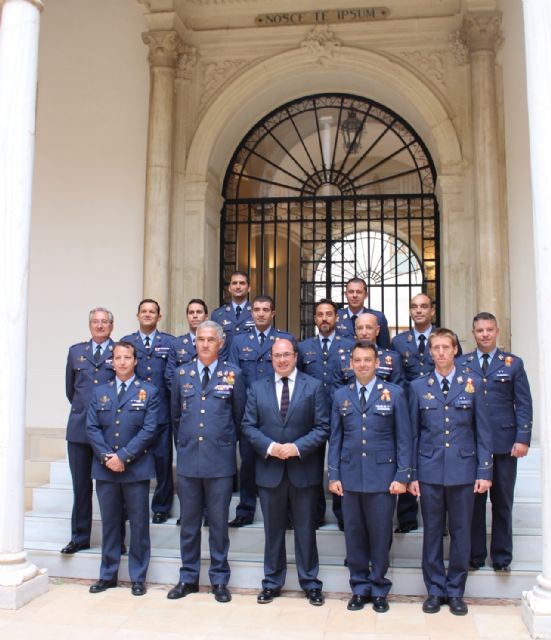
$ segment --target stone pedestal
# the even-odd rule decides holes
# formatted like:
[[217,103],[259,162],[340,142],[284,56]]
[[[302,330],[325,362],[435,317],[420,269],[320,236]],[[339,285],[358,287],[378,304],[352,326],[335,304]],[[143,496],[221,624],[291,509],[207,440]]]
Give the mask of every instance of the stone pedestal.
[[0,540],[0,608],[17,608],[48,589],[48,575],[29,561],[23,548],[24,504],[24,450],[28,291],[28,270],[37,77],[39,19],[42,3],[37,0],[6,0],[3,7],[0,35],[0,209],[0,285],[4,310],[0,317],[0,335],[10,337],[0,342],[0,369],[3,373],[0,388]]
[[533,207],[533,218],[538,335],[533,338],[538,341],[540,393],[539,399],[541,462],[540,466],[542,489],[542,531],[543,551],[542,572],[532,590],[523,593],[522,606],[522,616],[533,638],[551,638],[551,513],[551,383],[547,354],[551,348],[551,335],[549,331],[549,318],[551,314],[551,281],[549,277],[549,261],[551,254],[551,217],[548,212],[551,199],[551,160],[549,154],[549,142],[551,138],[551,75],[548,62],[551,58],[551,6],[548,0],[523,0],[528,92],[528,104]]

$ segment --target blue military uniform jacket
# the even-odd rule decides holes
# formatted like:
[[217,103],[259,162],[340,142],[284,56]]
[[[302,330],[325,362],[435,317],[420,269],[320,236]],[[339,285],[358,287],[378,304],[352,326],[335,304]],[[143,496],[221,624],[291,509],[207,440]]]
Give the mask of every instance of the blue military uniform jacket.
[[66,438],[69,442],[82,443],[88,443],[86,432],[86,420],[87,412],[93,392],[96,386],[106,383],[115,377],[112,362],[113,341],[109,340],[98,363],[94,359],[92,340],[75,344],[69,349],[66,367],[66,395],[71,405],[71,409],[68,421]]
[[400,387],[377,378],[374,386],[368,398],[365,411],[361,410],[355,379],[349,384],[337,390],[333,401],[328,458],[328,481],[340,480],[344,490],[358,492],[388,492],[390,485],[393,481],[408,483],[412,480],[412,435],[405,392]]
[[390,382],[396,385],[403,386],[404,382],[404,374],[400,354],[392,350],[378,347],[377,354],[380,363],[376,373],[377,377],[381,378],[386,382]]
[[449,393],[445,396],[435,376],[431,375],[412,381],[409,390],[410,414],[413,432],[413,452],[414,478],[422,482],[447,486],[474,483],[476,479],[491,480],[493,463],[492,456],[492,430],[484,405],[482,384],[471,376],[456,373],[451,383]]
[[485,377],[482,372],[476,350],[463,357],[456,359],[456,364],[461,370],[464,377],[472,376],[476,383],[483,385],[484,403],[493,432],[493,452],[497,454],[509,453],[515,442],[530,445],[533,415],[531,394],[528,380],[524,367],[522,359],[510,353],[503,352],[498,349],[490,363]]
[[[336,330],[338,335],[351,339],[355,339],[355,328],[351,319],[351,315],[348,308],[338,310]],[[390,335],[388,326],[388,322],[385,315],[380,311],[364,307],[362,313],[369,313],[375,315],[377,318],[380,330],[377,340],[377,344],[384,348],[390,348]]]
[[228,363],[218,360],[216,369],[204,392],[196,362],[181,366],[177,369],[173,378],[171,405],[174,432],[176,436],[177,456],[177,473],[188,477],[211,478],[233,476],[236,472],[236,444],[246,399],[246,389],[241,371]]
[[276,339],[287,339],[294,342],[294,337],[290,334],[271,327],[268,335],[265,340],[263,345],[261,345],[254,330],[236,337],[233,340],[230,348],[229,361],[241,369],[245,379],[246,386],[248,387],[256,380],[269,375],[273,373],[273,369],[271,355],[271,349]]
[[[94,452],[92,467],[92,478],[113,482],[135,482],[149,479],[155,476],[154,458],[148,449],[157,436],[159,397],[156,387],[135,377],[119,403],[116,381],[97,387],[94,391],[87,415],[87,435]],[[105,457],[106,453],[115,453],[125,465],[125,472],[113,472],[105,466]]]
[[187,364],[196,360],[197,353],[195,344],[191,334],[189,332],[185,334],[174,338],[171,344],[167,365],[165,371],[165,379],[169,388],[171,388],[173,376],[176,369],[184,364]]
[[[243,435],[250,441],[256,453],[256,484],[263,487],[277,487],[281,482],[286,469],[290,482],[296,487],[307,487],[322,483],[322,470],[317,456],[312,455],[325,443],[329,436],[330,420],[329,400],[320,381],[297,370],[293,392],[285,419],[281,416],[275,388],[275,374],[257,381],[249,389],[245,413],[242,424]],[[299,450],[300,456],[283,460],[267,455],[268,448],[272,442],[283,443],[294,443]]]
[[170,421],[170,388],[165,381],[165,373],[170,349],[174,336],[167,333],[157,331],[152,345],[148,352],[138,331],[121,339],[134,345],[137,355],[137,364],[134,373],[141,379],[154,385],[158,389],[159,398],[158,421],[160,425],[168,425]]
[[350,365],[350,354],[355,341],[336,335],[333,339],[327,355],[323,354],[319,337],[312,337],[299,342],[297,346],[298,354],[297,366],[299,370],[321,381],[326,392],[332,398],[335,390],[346,383],[353,375]]
[[225,304],[215,309],[211,314],[210,319],[221,325],[224,331],[226,338],[224,353],[228,354],[232,342],[235,337],[248,332],[254,327],[254,321],[251,314],[251,305],[247,302],[242,305],[242,310],[238,320],[237,318],[232,303]]

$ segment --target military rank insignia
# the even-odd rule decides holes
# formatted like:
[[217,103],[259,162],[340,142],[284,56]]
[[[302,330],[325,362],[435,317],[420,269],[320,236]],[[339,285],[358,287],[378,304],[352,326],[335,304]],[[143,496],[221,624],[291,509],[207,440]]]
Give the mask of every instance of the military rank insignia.
[[463,380],[463,376],[458,376],[457,379],[457,383],[459,384],[463,384],[464,378]]
[[145,389],[140,389],[140,390],[138,393],[138,399],[144,403],[147,398],[147,393]]
[[85,356],[81,355],[78,359],[79,362],[84,362],[86,360]]
[[189,372],[189,374],[192,378],[193,377],[196,375],[196,371],[195,369],[191,369]]
[[505,362],[505,366],[510,367],[512,366],[513,358],[513,357],[509,355],[510,356],[506,356],[504,362]]
[[388,366],[392,366],[392,356],[388,355],[386,355],[385,358],[385,365]]
[[475,393],[475,387],[474,387],[472,378],[467,378],[467,381],[465,387],[465,392],[468,393]]
[[391,394],[389,389],[387,388],[385,388],[382,393],[381,396],[381,401],[385,401],[387,402],[391,400]]
[[102,405],[108,404],[110,402],[110,398],[106,395],[102,395],[99,400]]
[[433,386],[435,381],[434,378],[430,378],[427,383],[429,386]]
[[408,334],[407,338],[407,342],[412,342],[413,338],[412,334]]
[[435,397],[432,393],[428,392],[427,393],[423,395],[423,399],[428,400],[433,400]]

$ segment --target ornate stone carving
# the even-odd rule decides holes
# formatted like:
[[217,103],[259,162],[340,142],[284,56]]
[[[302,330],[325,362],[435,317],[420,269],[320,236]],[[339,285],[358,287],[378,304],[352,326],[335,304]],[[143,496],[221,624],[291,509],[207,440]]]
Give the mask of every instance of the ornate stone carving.
[[250,60],[239,59],[237,60],[227,60],[220,62],[214,62],[204,65],[202,76],[202,88],[200,102],[201,107],[208,102],[211,97],[220,86],[240,69],[246,65]]
[[328,25],[319,25],[310,30],[301,44],[301,48],[307,50],[320,64],[324,66],[334,57],[335,53],[342,45],[341,41],[337,39],[334,32],[330,31]]
[[495,53],[498,47],[502,44],[503,40],[502,34],[500,29],[501,25],[501,12],[479,12],[477,13],[468,13],[464,16],[463,23],[461,30],[461,36],[470,53],[481,51],[488,51]]
[[158,66],[175,68],[178,60],[178,56],[182,48],[182,42],[180,37],[176,31],[170,30],[159,30],[142,33],[143,42],[149,47],[148,61],[151,67]]
[[176,77],[187,80],[191,78],[193,70],[197,64],[198,58],[198,53],[197,48],[184,42],[181,47],[178,55],[176,71]]
[[449,37],[450,47],[455,60],[457,64],[462,65],[468,63],[469,57],[469,52],[467,47],[463,38],[461,28],[452,32]]
[[445,83],[445,70],[444,62],[447,51],[443,50],[426,51],[418,50],[414,51],[410,50],[405,50],[398,53],[400,57],[419,70],[430,79],[436,83],[443,86]]

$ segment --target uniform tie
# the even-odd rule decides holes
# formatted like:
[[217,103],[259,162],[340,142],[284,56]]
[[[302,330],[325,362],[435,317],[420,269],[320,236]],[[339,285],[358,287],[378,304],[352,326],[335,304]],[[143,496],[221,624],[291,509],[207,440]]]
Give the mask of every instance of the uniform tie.
[[450,388],[448,379],[444,377],[442,380],[442,391],[446,396],[448,393]]
[[242,310],[241,308],[238,304],[235,309],[236,318],[239,319]]
[[489,364],[489,354],[485,352],[482,356],[483,361],[482,364],[482,371],[484,375],[486,375],[488,370]]
[[367,404],[366,395],[366,388],[367,387],[363,386],[360,389],[360,407],[363,413],[366,409]]
[[329,339],[327,338],[323,338],[322,341],[322,353],[326,356],[328,355],[329,345]]
[[119,389],[118,395],[118,399],[119,403],[120,403],[126,391],[126,386],[125,382],[122,382]]
[[355,324],[357,319],[357,315],[355,314],[351,316],[351,320],[352,324],[353,332],[355,335]]
[[264,344],[266,336],[265,335],[263,332],[260,332],[259,337],[260,345],[262,346]]
[[421,334],[418,339],[418,351],[421,356],[423,356],[425,352],[426,336],[423,334]]
[[150,346],[150,340],[149,336],[146,336],[144,342],[146,349],[149,350]]
[[280,408],[280,412],[283,420],[285,420],[287,413],[289,405],[290,399],[289,394],[288,377],[282,377],[281,380],[283,385],[281,397]]
[[100,345],[97,345],[94,355],[94,360],[96,363],[100,361],[102,351]]
[[204,391],[206,388],[210,379],[209,373],[209,369],[208,367],[204,367],[203,373],[202,384],[202,390]]

